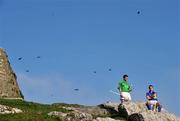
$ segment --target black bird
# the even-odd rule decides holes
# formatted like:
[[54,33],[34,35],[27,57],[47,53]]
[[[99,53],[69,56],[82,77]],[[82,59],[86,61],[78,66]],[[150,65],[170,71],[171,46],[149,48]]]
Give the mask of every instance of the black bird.
[[38,59],[42,57],[40,56],[35,57],[38,58]]
[[137,14],[140,14],[140,11],[137,11]]
[[22,57],[19,57],[18,60],[22,60]]
[[26,70],[26,72],[29,72],[29,70]]
[[94,73],[97,73],[95,70]]
[[112,69],[108,69],[108,71],[112,71]]
[[74,91],[79,91],[79,89],[74,89]]

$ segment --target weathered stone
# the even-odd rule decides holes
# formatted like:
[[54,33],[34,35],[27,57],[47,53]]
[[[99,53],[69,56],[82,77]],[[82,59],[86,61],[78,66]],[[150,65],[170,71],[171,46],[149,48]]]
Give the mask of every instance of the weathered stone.
[[82,112],[90,114],[94,117],[102,116],[106,116],[111,114],[105,109],[101,108],[97,106],[81,106],[76,108],[74,107],[62,107],[65,108],[67,110],[71,111]]
[[48,113],[49,116],[58,118],[64,121],[92,121],[93,120],[93,116],[90,114],[82,112],[76,111],[72,111],[68,113],[64,113],[55,111]]
[[[58,112],[52,113],[50,114],[54,114],[55,117],[58,117],[64,121],[127,121],[125,120],[130,121],[180,121],[180,119],[174,115],[169,113],[165,110],[163,108],[162,112],[158,112],[148,111],[146,108],[145,102],[127,102],[122,105],[125,105],[121,108],[117,108],[119,107],[119,103],[116,103],[109,102],[96,106],[89,106],[71,107],[64,107],[65,109],[70,111],[70,112],[65,114],[63,113]],[[122,116],[123,112],[127,117]]]
[[94,121],[126,121],[124,120],[117,120],[107,117],[109,118],[103,118],[99,117],[93,120]]
[[[146,108],[145,102],[127,102],[123,104],[129,116],[135,113],[138,113],[142,115],[145,121],[180,121],[179,118],[178,119],[175,115],[171,114],[164,110],[162,112],[158,112],[148,111]],[[108,103],[104,103],[103,105],[105,108],[109,108],[113,110],[113,109],[116,110],[118,109],[119,103],[115,103],[109,102]]]
[[23,96],[20,90],[17,82],[17,78],[15,73],[14,73],[12,69],[6,53],[1,47],[0,50],[0,98],[17,99],[23,99]]
[[53,111],[53,112],[48,113],[48,116],[54,117],[58,117],[58,118],[63,120],[63,118],[64,120],[67,115],[66,113],[58,112],[57,111]]
[[10,107],[9,106],[1,105],[0,106],[0,114],[11,114],[18,113],[22,113],[23,111],[19,109]]
[[82,112],[73,111],[73,112],[68,113],[64,120],[67,121],[92,121],[93,120],[93,116],[90,114]]

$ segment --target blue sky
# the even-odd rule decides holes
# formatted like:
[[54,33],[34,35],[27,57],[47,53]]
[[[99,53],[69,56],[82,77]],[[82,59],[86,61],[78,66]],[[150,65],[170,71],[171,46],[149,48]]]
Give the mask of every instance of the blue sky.
[[[117,90],[117,85],[123,74],[129,74],[129,81],[133,86],[134,90],[132,96],[134,101],[144,101],[148,85],[153,84],[159,96],[159,99],[165,108],[174,113],[180,116],[180,95],[179,97],[180,75],[179,51],[180,39],[180,5],[178,0],[87,0],[0,0],[0,46],[6,49],[11,63],[15,72],[17,73],[19,85],[24,95],[26,100],[47,103],[61,102],[94,105],[108,101],[119,101],[119,97],[110,93],[109,90]],[[78,88],[80,89],[77,93],[72,89]],[[22,61],[18,61],[19,57],[23,57]],[[110,67],[113,71],[107,71]],[[137,10],[142,13],[137,14]],[[40,59],[35,58],[40,55]],[[93,71],[97,71],[96,75]],[[30,71],[28,74],[26,70]]]

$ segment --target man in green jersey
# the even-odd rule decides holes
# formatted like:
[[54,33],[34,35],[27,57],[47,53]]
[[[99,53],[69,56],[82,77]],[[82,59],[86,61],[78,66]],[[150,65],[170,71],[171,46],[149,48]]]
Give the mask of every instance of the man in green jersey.
[[128,82],[128,75],[123,75],[123,81],[122,79],[119,83],[118,89],[120,93],[120,96],[121,104],[125,101],[130,101],[131,100],[131,96],[130,93],[132,90],[132,88]]

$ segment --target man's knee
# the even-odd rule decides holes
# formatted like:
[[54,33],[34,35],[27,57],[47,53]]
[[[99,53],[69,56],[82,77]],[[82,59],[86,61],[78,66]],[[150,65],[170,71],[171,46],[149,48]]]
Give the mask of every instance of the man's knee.
[[151,111],[151,103],[150,105],[148,100],[146,103],[146,105],[149,111],[150,109]]
[[158,110],[158,112],[161,112],[162,107],[159,102],[156,104],[156,106]]

